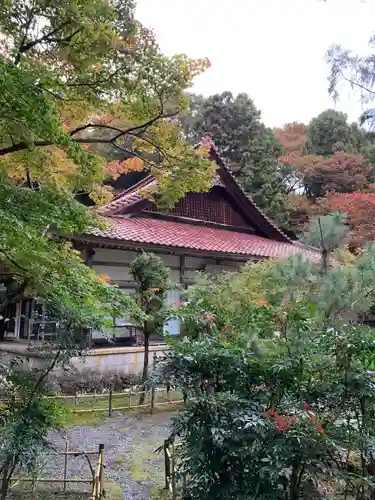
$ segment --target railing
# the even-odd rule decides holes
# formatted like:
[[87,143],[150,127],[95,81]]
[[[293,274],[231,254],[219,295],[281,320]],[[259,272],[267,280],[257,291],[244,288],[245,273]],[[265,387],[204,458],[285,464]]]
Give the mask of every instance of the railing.
[[[47,398],[53,400],[66,402],[68,406],[71,406],[73,414],[104,412],[111,416],[114,411],[129,411],[139,409],[148,409],[152,415],[155,408],[182,404],[184,401],[180,392],[168,390],[164,388],[155,388],[149,391],[138,391],[126,390],[122,392],[116,392],[110,391],[107,393],[74,395],[48,396]],[[139,399],[142,394],[146,396],[143,404],[139,404]]]
[[[62,478],[55,478],[51,479],[34,477],[13,477],[11,480],[11,488],[15,487],[20,483],[29,483],[36,484],[40,483],[61,484],[64,493],[66,493],[69,484],[91,484],[91,500],[99,500],[102,498],[104,489],[104,444],[99,445],[98,451],[73,451],[69,449],[69,443],[66,439],[65,446],[65,451],[59,452],[53,455],[64,456],[64,465],[61,471]],[[82,456],[86,458],[91,475],[89,478],[68,478],[69,461],[69,457],[77,458]],[[98,456],[98,462],[96,470],[93,467],[90,460],[90,456]]]
[[[67,406],[71,408],[73,414],[90,413],[107,413],[109,417],[116,411],[129,411],[139,409],[148,409],[152,415],[155,408],[169,406],[179,405],[185,403],[179,391],[169,390],[165,388],[154,388],[149,391],[143,391],[125,390],[122,392],[116,392],[110,391],[106,393],[100,393],[73,395],[64,395],[46,396],[45,398],[49,400],[56,401],[65,402]],[[145,399],[143,404],[139,404],[140,395],[144,393]],[[0,398],[0,404],[7,404],[8,400]]]

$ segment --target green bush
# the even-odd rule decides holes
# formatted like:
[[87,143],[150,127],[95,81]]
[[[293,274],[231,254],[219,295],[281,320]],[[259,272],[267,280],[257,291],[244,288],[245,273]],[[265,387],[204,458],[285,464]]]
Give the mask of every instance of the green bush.
[[[333,230],[333,244],[329,243],[329,225],[341,222],[337,216],[319,222],[322,230],[313,229],[312,237],[321,238],[322,262],[314,264],[298,256],[272,265],[262,284],[266,294],[262,300],[239,301],[237,310],[216,301],[225,295],[223,287],[243,280],[238,275],[195,288],[188,305],[181,312],[181,319],[186,312],[189,325],[196,324],[193,334],[173,343],[173,349],[158,363],[153,380],[177,386],[184,392],[187,403],[174,420],[171,437],[179,439],[178,473],[187,477],[184,495],[195,500],[290,500],[328,498],[347,500],[375,500],[375,330],[361,325],[358,318],[373,305],[375,297],[375,250],[371,246],[348,266],[331,265],[331,252],[345,231]],[[242,289],[235,297],[246,297],[246,289]]]
[[80,371],[67,371],[60,374],[54,374],[49,377],[49,389],[51,393],[60,394],[75,395],[81,393],[100,393],[110,391],[120,392],[125,389],[132,387],[140,383],[140,375],[114,372],[105,372],[103,373],[88,369]]

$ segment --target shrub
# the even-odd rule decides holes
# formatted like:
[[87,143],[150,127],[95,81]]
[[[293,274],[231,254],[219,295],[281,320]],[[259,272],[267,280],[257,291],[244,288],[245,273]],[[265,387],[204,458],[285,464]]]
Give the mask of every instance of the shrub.
[[125,389],[127,389],[140,383],[140,376],[133,374],[110,372],[100,373],[100,372],[88,369],[80,371],[76,370],[52,375],[49,380],[49,389],[51,393],[58,393],[70,395],[74,395],[80,393],[99,393],[112,390],[116,392],[120,392]]
[[[348,500],[375,500],[375,330],[359,324],[358,317],[371,307],[375,298],[375,249],[370,247],[347,266],[330,267],[330,254],[345,235],[343,227],[336,227],[341,218],[336,215],[317,223],[310,236],[322,250],[321,264],[315,264],[298,257],[273,264],[263,282],[269,292],[262,298],[247,302],[248,311],[242,315],[244,301],[240,301],[238,311],[217,303],[225,294],[226,281],[221,281],[192,294],[186,311],[190,324],[195,324],[196,330],[181,341],[173,341],[173,348],[158,364],[153,377],[155,383],[163,382],[180,388],[187,399],[187,405],[174,419],[171,437],[179,437],[179,473],[189,476],[183,494],[195,500],[291,500],[329,498]],[[236,297],[247,297],[246,286]],[[207,322],[202,322],[202,304]],[[215,293],[216,285],[222,288]]]

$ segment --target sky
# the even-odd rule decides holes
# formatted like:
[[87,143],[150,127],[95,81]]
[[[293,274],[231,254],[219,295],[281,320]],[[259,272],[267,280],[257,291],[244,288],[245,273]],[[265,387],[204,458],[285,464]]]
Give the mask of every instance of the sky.
[[368,39],[375,31],[375,0],[271,0],[137,0],[137,18],[145,25],[154,29],[159,44],[166,55],[185,53],[192,57],[208,57],[212,65],[206,73],[197,78],[193,90],[204,95],[230,90],[235,94],[245,92],[253,99],[257,108],[261,110],[263,121],[269,126],[278,126],[295,121],[307,123],[324,109],[335,108],[348,114],[350,120],[356,121],[363,110],[358,97],[350,88],[342,88],[339,101],[335,104],[328,94],[328,80],[329,68],[324,58],[327,49],[332,43],[337,43],[356,52],[364,54],[369,52]]

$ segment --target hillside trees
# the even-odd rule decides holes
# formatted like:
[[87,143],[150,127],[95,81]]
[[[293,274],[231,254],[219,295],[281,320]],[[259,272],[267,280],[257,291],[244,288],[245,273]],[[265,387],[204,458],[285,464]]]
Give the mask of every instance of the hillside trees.
[[[291,229],[301,233],[312,215],[329,211],[330,203],[326,202],[326,197],[330,197],[334,193],[342,193],[371,192],[373,188],[374,175],[373,152],[373,140],[372,135],[356,124],[349,124],[345,114],[334,110],[326,110],[311,120],[307,127],[305,135],[294,136],[294,141],[289,139],[292,124],[286,125],[281,129],[276,130],[275,134],[286,146],[280,161],[289,166],[297,179],[295,192],[291,194],[289,207],[290,211],[289,222]],[[367,221],[363,220],[361,224],[355,228],[351,224],[352,218],[347,218],[348,223],[356,233],[352,243],[364,240],[369,233],[364,227]],[[363,237],[358,236],[363,225]],[[348,205],[353,206],[352,196],[351,201]]]
[[282,146],[284,155],[297,154],[295,153],[304,154],[307,150],[307,137],[308,129],[306,125],[302,123],[295,122],[286,124],[282,127],[276,128],[275,131],[275,138]]
[[293,166],[296,170],[296,174],[300,179],[306,195],[314,199],[322,197],[331,191],[343,193],[349,193],[368,189],[372,181],[374,166],[362,155],[347,153],[343,151],[339,151],[330,156],[307,155],[303,156],[297,155],[282,158],[282,161],[291,161]]
[[310,121],[308,128],[308,149],[309,153],[321,156],[332,156],[335,152],[342,151],[354,153],[359,153],[364,146],[368,144],[367,136],[364,130],[360,128],[354,123],[348,123],[346,114],[332,109],[329,109],[324,111]]
[[321,213],[334,212],[346,213],[346,222],[350,228],[350,245],[354,248],[362,247],[368,242],[375,241],[375,193],[368,193],[357,192],[348,194],[332,193],[319,201],[319,210]]
[[370,54],[365,55],[355,54],[350,50],[339,45],[335,44],[328,49],[326,55],[326,60],[330,67],[329,91],[335,100],[339,99],[340,93],[339,89],[342,88],[342,84],[350,86],[353,91],[357,93],[358,97],[367,108],[363,113],[361,117],[361,123],[367,123],[371,128],[374,124],[375,110],[369,106],[375,97],[374,84],[374,74],[373,58],[374,60],[373,50],[375,46],[375,39],[372,35],[369,41]]

